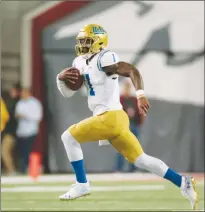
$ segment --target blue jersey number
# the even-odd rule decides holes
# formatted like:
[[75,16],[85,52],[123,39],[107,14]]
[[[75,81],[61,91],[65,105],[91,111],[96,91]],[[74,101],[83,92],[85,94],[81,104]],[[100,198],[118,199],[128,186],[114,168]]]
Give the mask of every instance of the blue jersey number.
[[91,83],[90,80],[89,74],[85,74],[85,78],[87,82],[88,86],[90,90],[90,96],[95,96],[95,92]]

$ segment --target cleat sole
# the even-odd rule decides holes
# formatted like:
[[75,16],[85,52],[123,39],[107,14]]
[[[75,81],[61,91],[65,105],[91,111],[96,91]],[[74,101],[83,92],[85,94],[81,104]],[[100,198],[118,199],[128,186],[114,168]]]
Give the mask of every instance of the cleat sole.
[[71,199],[67,198],[60,198],[60,201],[70,201],[78,199],[82,197],[85,197],[90,195],[92,193],[88,193],[86,194],[85,194],[81,196],[74,198],[69,198]]

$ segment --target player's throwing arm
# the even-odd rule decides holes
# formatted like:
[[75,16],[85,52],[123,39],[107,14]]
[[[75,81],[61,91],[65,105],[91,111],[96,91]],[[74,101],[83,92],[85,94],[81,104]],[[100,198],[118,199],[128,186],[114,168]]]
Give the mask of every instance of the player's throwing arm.
[[143,82],[142,78],[139,72],[135,67],[128,63],[124,62],[120,62],[113,65],[104,67],[103,68],[107,75],[113,74],[117,74],[121,76],[128,77],[130,77],[134,86],[136,90],[136,95],[138,100],[138,104],[139,110],[142,115],[146,115],[150,106],[150,105],[146,97],[145,96]]

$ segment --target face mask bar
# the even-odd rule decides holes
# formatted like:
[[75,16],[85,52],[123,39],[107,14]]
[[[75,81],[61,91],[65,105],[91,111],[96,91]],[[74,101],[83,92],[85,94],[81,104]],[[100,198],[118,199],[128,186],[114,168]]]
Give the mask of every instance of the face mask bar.
[[88,37],[89,38],[78,38],[77,41],[77,45],[81,47],[88,47],[89,48],[93,43],[94,42],[93,39],[92,39]]
[[89,53],[89,48],[87,47],[79,47],[77,44],[75,47],[76,54],[79,55],[83,55]]
[[76,54],[79,55],[83,55],[89,53],[90,48],[93,43],[94,42],[92,38],[86,37],[88,38],[84,37],[86,38],[77,38],[77,45],[75,46]]

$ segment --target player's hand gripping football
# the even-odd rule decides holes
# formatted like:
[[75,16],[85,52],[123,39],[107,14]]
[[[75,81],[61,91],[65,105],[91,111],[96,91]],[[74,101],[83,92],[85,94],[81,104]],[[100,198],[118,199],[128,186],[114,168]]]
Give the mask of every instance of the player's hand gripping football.
[[75,80],[77,80],[79,76],[79,74],[75,72],[72,72],[72,68],[67,68],[65,69],[59,74],[58,79],[62,81],[66,81],[71,83],[74,84],[75,84]]
[[143,97],[138,98],[138,106],[140,114],[144,115],[145,117],[147,113],[149,108],[150,108],[150,105],[148,100],[145,96],[141,96]]

